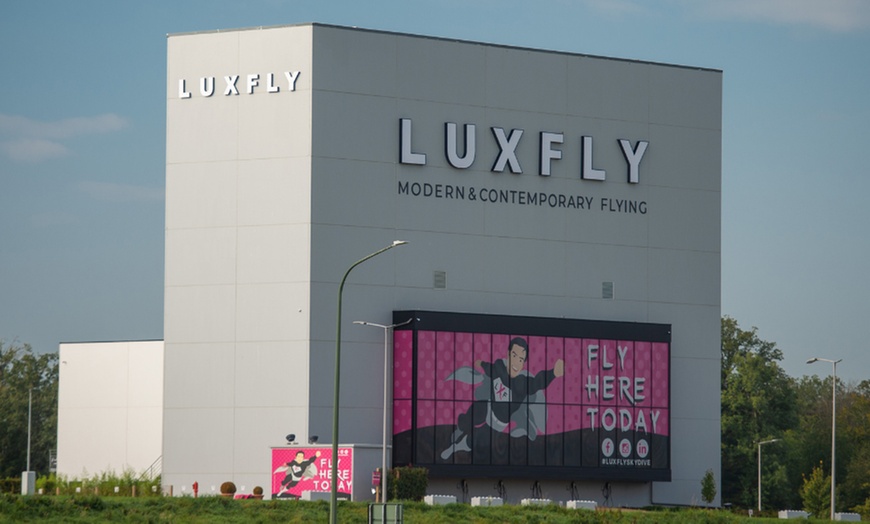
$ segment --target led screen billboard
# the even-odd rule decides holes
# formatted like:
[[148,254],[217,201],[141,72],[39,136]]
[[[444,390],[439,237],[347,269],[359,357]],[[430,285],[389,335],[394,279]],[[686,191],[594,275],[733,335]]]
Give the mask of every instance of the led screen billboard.
[[425,466],[433,476],[466,477],[594,479],[649,481],[670,480],[670,325],[418,311],[394,311],[394,323],[413,321],[394,332],[393,387],[393,464]]

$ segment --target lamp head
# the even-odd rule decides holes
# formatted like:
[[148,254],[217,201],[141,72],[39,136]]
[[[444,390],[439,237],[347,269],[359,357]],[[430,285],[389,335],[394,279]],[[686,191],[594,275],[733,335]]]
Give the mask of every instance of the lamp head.
[[285,437],[288,443],[289,444],[293,444],[295,440],[296,437],[295,434],[290,433],[292,434],[285,435],[287,436]]
[[311,444],[315,444],[318,440],[319,437],[316,435],[311,435],[308,440],[308,443]]
[[399,240],[394,240],[392,244],[393,248],[394,247],[406,244],[409,242],[405,241]]
[[814,357],[809,359],[805,362],[808,364],[814,363],[818,361],[818,358],[816,357]]

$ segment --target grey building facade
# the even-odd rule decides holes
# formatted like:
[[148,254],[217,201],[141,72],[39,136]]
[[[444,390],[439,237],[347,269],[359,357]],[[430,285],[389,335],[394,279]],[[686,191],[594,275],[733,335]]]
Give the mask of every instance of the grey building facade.
[[[611,498],[621,505],[692,504],[699,500],[701,478],[709,468],[720,480],[720,331],[721,71],[312,24],[168,36],[163,480],[167,485],[215,484],[270,485],[270,447],[282,445],[287,432],[328,442],[330,436],[338,282],[351,263],[397,239],[409,242],[354,269],[343,293],[341,444],[380,444],[383,410],[383,332],[351,324],[355,320],[390,324],[396,311],[428,311],[665,325],[670,327],[668,371],[669,480],[614,480]],[[560,501],[573,496],[601,501],[604,477],[573,479],[576,494],[566,489],[566,478],[537,479],[505,474],[508,501],[526,498],[535,479],[542,496]],[[430,493],[457,494],[457,481],[447,472],[430,480]],[[493,495],[493,478],[466,478],[469,496]]]

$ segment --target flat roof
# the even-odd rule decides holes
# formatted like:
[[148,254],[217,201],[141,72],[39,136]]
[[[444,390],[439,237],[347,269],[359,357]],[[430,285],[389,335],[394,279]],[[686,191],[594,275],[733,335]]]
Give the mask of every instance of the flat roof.
[[133,343],[160,342],[164,342],[164,339],[126,339],[122,340],[108,340],[86,341],[63,341],[59,342],[59,345],[80,345],[103,344]]
[[222,29],[166,34],[167,38],[171,37],[204,34],[211,34],[275,29],[287,27],[301,27],[305,26],[322,27],[345,30],[401,36],[434,40],[519,50],[550,53],[572,56],[592,58],[632,63],[645,64],[694,70],[722,73],[722,69],[709,68],[633,59],[618,58],[580,53],[539,48],[492,43],[461,39],[423,35],[391,31],[362,28],[354,26],[345,26],[312,22],[293,24],[284,24],[269,26],[259,26],[231,29]]

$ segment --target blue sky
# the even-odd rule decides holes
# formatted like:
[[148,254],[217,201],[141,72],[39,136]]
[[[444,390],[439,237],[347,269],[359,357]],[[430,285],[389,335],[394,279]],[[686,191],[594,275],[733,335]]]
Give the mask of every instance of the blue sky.
[[106,0],[3,0],[0,4],[0,236],[0,340],[31,343],[38,351],[56,351],[59,341],[162,339],[166,33],[317,22],[718,69],[724,71],[722,190],[722,312],[733,317],[746,329],[756,325],[762,338],[776,342],[786,355],[782,365],[793,376],[830,373],[828,364],[804,365],[809,357],[844,358],[837,375],[852,381],[870,379],[870,304],[868,293],[870,171],[866,157],[870,132],[870,0],[512,0],[298,1],[156,0],[137,2]]

